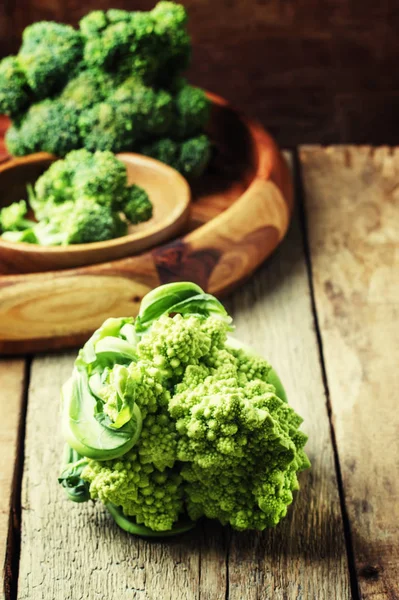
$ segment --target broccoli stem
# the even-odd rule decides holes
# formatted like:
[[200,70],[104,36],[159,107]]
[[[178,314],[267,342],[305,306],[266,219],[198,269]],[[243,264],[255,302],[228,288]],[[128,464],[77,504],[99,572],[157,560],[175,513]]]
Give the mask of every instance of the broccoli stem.
[[170,537],[184,533],[192,529],[196,526],[196,522],[192,521],[187,518],[176,522],[171,530],[165,531],[155,531],[145,526],[135,522],[134,518],[125,516],[120,508],[110,503],[106,503],[106,507],[116,523],[119,527],[128,533],[142,537],[157,538]]

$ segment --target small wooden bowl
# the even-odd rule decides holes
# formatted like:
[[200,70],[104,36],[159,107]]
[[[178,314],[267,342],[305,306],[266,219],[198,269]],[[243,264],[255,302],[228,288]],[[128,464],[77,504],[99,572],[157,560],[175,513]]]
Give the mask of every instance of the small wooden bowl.
[[[147,191],[154,208],[154,215],[148,222],[129,226],[127,235],[107,241],[73,245],[66,247],[55,246],[50,247],[24,243],[16,243],[5,241],[0,236],[0,254],[1,258],[0,273],[13,271],[22,273],[55,270],[93,264],[133,255],[155,246],[177,234],[184,226],[188,218],[191,193],[187,182],[177,171],[159,161],[133,153],[123,153],[117,155],[127,168],[128,183],[136,183]],[[27,183],[34,183],[56,158],[47,153],[36,153],[23,158],[15,158],[0,166],[0,205],[4,206],[27,197],[26,187]]]

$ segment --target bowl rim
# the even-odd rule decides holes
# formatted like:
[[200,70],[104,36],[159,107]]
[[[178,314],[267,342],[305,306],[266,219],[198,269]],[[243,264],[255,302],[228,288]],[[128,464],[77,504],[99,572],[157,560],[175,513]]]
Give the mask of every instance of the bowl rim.
[[[123,161],[123,157],[128,156],[134,159],[135,164],[151,166],[173,177],[181,189],[181,202],[178,214],[172,213],[162,221],[162,228],[155,224],[136,233],[132,232],[122,236],[108,240],[79,244],[74,244],[63,246],[47,246],[39,244],[33,244],[26,242],[13,242],[3,239],[0,235],[0,246],[21,253],[39,253],[56,255],[65,253],[74,254],[103,250],[140,241],[149,237],[168,227],[180,219],[187,211],[191,202],[191,189],[186,179],[175,169],[159,160],[136,153],[127,151],[114,154]],[[12,157],[0,165],[0,175],[6,171],[20,168],[30,164],[40,163],[47,160],[59,160],[55,155],[44,152],[39,152],[20,157]]]

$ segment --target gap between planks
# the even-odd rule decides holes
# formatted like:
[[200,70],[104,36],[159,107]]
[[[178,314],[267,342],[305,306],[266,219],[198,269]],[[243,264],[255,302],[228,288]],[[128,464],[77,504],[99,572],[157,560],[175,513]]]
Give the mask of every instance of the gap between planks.
[[[113,525],[101,505],[74,505],[67,502],[56,482],[62,446],[59,428],[59,388],[70,372],[75,354],[52,355],[35,359],[33,363],[28,407],[22,501],[22,540],[18,596],[19,600],[97,600],[101,598],[108,600],[170,600],[254,600],[271,598],[275,600],[346,600],[350,598],[346,553],[328,417],[301,233],[296,215],[286,241],[278,251],[240,291],[234,294],[227,304],[236,320],[237,335],[267,356],[280,372],[292,404],[305,417],[304,430],[311,436],[307,448],[313,464],[312,470],[301,475],[302,490],[297,495],[287,518],[277,529],[260,533],[237,534],[212,522],[205,522],[191,534],[165,542],[150,542],[130,537]],[[47,408],[43,414],[43,400]]]
[[0,380],[1,384],[0,405],[1,422],[0,427],[0,563],[2,567],[2,586],[0,597],[7,600],[15,598],[18,573],[20,541],[20,520],[21,514],[20,501],[21,483],[23,460],[23,445],[25,422],[26,402],[30,363],[29,359],[10,359],[0,359]]

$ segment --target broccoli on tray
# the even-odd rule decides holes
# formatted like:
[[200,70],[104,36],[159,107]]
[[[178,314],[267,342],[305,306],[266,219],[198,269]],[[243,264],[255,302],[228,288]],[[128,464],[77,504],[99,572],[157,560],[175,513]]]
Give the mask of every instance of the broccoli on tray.
[[19,242],[23,241],[43,245],[66,245],[102,241],[126,235],[129,223],[136,224],[147,221],[152,217],[152,205],[145,190],[134,184],[128,186],[126,167],[115,155],[108,151],[91,153],[84,149],[71,151],[63,160],[55,161],[35,183],[34,189],[30,188],[29,202],[39,222],[27,220],[26,216],[28,208],[25,201],[16,202],[0,210],[0,232],[5,240]]
[[260,530],[277,525],[286,514],[294,492],[299,489],[298,473],[310,466],[303,448],[308,438],[299,429],[303,419],[289,406],[280,379],[267,361],[229,335],[233,329],[230,318],[219,301],[194,284],[181,282],[164,285],[144,296],[138,318],[109,318],[93,335],[79,352],[71,378],[65,384],[62,391],[63,431],[67,444],[65,463],[59,480],[70,499],[81,502],[92,498],[102,501],[122,528],[132,533],[145,536],[170,535],[187,530],[202,516],[218,520],[238,530]]
[[[12,154],[19,156],[38,151],[46,151],[62,157],[72,150],[84,147],[93,152],[97,150],[148,152],[148,148],[154,148],[153,155],[175,167],[188,177],[196,177],[202,174],[210,159],[210,143],[204,132],[210,114],[210,102],[203,91],[190,85],[181,75],[190,62],[191,42],[186,28],[187,16],[184,6],[167,1],[161,1],[149,12],[128,11],[112,9],[107,11],[92,11],[81,20],[79,29],[53,22],[38,22],[26,28],[23,35],[23,42],[18,55],[9,57],[0,62],[0,111],[10,116],[14,121],[6,136],[7,147]],[[164,139],[171,140],[173,151],[163,152]],[[191,140],[201,138],[200,146]]]

